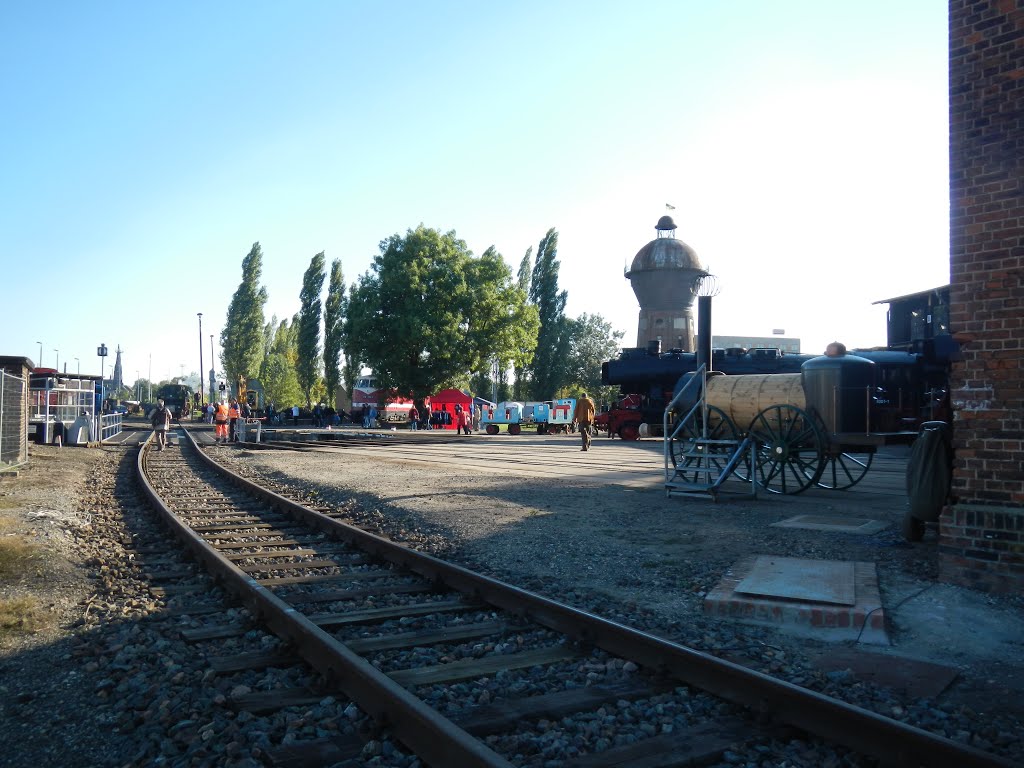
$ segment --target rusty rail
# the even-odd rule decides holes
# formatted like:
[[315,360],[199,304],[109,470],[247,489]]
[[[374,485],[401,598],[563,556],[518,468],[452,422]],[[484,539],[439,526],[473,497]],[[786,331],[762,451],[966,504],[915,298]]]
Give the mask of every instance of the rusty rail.
[[[277,508],[372,555],[451,588],[652,669],[663,671],[684,683],[863,754],[874,756],[890,766],[955,765],[961,768],[1012,768],[1016,763],[870,711],[554,601],[447,562],[338,521],[262,487],[218,464],[199,449],[186,429],[185,433],[204,463]],[[278,633],[294,642],[315,668],[329,675],[370,714],[391,726],[399,738],[428,762],[452,760],[453,751],[438,756],[438,740],[451,738],[466,755],[461,765],[509,765],[477,742],[475,751],[466,741],[473,739],[350,651],[334,649],[339,644],[307,620],[292,628],[295,611],[232,566],[189,529],[181,532],[228,585],[251,594],[246,603]],[[146,493],[178,529],[182,527],[146,482]],[[144,451],[140,451],[139,474],[144,479]],[[484,762],[483,751],[500,762]]]

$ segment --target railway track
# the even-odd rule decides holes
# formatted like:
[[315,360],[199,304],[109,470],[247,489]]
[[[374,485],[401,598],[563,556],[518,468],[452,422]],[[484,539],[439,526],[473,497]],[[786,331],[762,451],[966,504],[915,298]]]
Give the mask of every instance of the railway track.
[[[213,577],[245,606],[246,612],[194,609],[204,622],[186,633],[197,642],[233,637],[251,638],[247,651],[210,660],[210,675],[242,675],[266,668],[294,667],[295,686],[261,693],[242,686],[234,706],[250,710],[316,703],[332,696],[345,701],[345,716],[360,723],[360,737],[340,736],[291,743],[270,754],[275,765],[328,765],[356,759],[368,738],[436,766],[599,765],[668,766],[714,762],[730,749],[771,753],[773,743],[811,736],[893,765],[999,766],[1013,763],[950,740],[544,598],[399,545],[347,523],[330,509],[310,509],[229,472],[198,447],[186,430],[177,445],[159,453],[144,444],[136,461],[145,495]],[[560,734],[569,748],[546,752],[547,736]]]

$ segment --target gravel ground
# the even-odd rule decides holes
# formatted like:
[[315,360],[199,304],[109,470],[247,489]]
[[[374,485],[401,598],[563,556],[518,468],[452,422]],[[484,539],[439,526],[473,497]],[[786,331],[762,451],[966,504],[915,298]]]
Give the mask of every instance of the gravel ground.
[[[415,547],[461,562],[521,586],[1024,762],[1021,729],[1024,671],[1020,598],[993,598],[933,583],[937,569],[933,533],[922,545],[904,546],[894,528],[869,537],[766,528],[780,513],[772,504],[687,505],[685,513],[662,493],[569,477],[540,483],[382,452],[300,453],[218,449],[216,454],[246,474],[302,492],[310,501],[336,506],[361,523]],[[4,640],[0,653],[0,743],[18,747],[0,751],[0,766],[96,765],[217,765],[246,767],[263,765],[270,747],[299,739],[364,729],[355,709],[330,697],[305,711],[256,717],[224,708],[232,689],[205,686],[204,657],[182,643],[170,622],[153,621],[165,604],[150,596],[146,580],[124,549],[146,543],[148,514],[125,472],[130,453],[122,449],[55,449],[33,445],[30,464],[14,479],[0,481],[0,535],[25,534],[43,547],[21,578],[0,585],[0,597],[34,595],[50,620],[43,629]],[[969,617],[975,634],[968,643],[954,633],[922,633],[908,615],[904,626],[893,626],[893,652],[956,667],[958,679],[940,698],[922,699],[865,683],[845,670],[822,672],[813,661],[852,642],[827,643],[762,627],[717,620],[702,614],[702,598],[734,561],[753,553],[877,562],[884,599],[933,604]],[[813,746],[759,745],[765,759],[729,754],[725,765],[822,765],[840,758],[815,755]],[[417,765],[387,742],[373,740],[364,752],[367,765]],[[580,732],[614,741],[593,722],[572,725]],[[240,647],[272,646],[274,641],[255,636],[239,639]],[[648,709],[669,727],[672,713],[653,701]],[[280,684],[267,675],[254,675],[245,688]],[[645,722],[625,701],[623,717]],[[554,738],[554,729],[535,738]]]

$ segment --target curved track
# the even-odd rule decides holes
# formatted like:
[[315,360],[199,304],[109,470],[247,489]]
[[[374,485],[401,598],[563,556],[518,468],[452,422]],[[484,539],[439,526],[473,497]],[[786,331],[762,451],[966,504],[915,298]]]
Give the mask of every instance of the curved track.
[[[158,453],[146,442],[139,451],[138,473],[146,495],[176,534],[224,587],[235,594],[259,624],[320,674],[323,692],[345,694],[396,741],[430,765],[509,766],[519,761],[503,735],[586,711],[607,715],[604,704],[656,698],[666,711],[692,712],[696,701],[707,700],[706,715],[669,722],[629,746],[580,750],[570,765],[665,765],[712,759],[738,744],[758,745],[793,738],[793,728],[895,765],[1010,766],[1010,762],[782,681],[561,604],[410,549],[335,519],[330,510],[312,510],[229,472],[206,455],[185,431],[178,445]],[[331,764],[347,757],[340,743],[323,740],[288,747],[279,764]],[[507,686],[508,696],[491,701],[471,695],[468,703],[453,702],[455,686],[489,676],[527,682]],[[558,680],[559,692],[516,696],[513,691],[530,691],[529,679]],[[237,662],[241,666],[288,663],[279,654]],[[594,669],[618,669],[618,679],[594,685]],[[245,632],[246,627],[213,624],[206,634]]]

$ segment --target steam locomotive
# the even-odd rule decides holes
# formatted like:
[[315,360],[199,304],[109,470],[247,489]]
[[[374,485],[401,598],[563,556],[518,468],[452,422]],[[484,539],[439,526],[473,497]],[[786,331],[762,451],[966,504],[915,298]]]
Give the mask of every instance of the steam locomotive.
[[[871,429],[878,432],[914,434],[922,422],[937,420],[950,421],[949,388],[948,381],[951,362],[957,358],[959,349],[950,332],[948,322],[949,290],[948,286],[875,302],[889,304],[887,324],[887,346],[850,350],[850,354],[876,363],[872,408],[876,422]],[[610,437],[617,435],[626,441],[648,436],[660,436],[664,410],[680,377],[699,368],[697,354],[676,349],[661,354],[659,342],[653,342],[649,348],[623,348],[618,358],[602,363],[602,384],[620,386],[620,400],[597,416],[596,425]],[[734,375],[800,373],[803,365],[819,355],[787,354],[776,348],[734,349],[713,349],[708,369]]]

